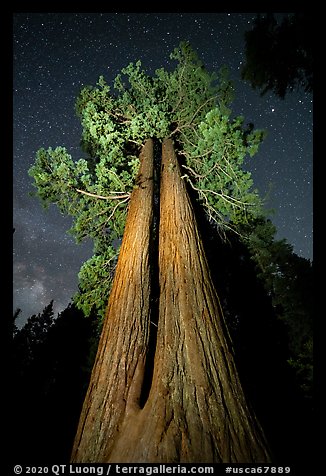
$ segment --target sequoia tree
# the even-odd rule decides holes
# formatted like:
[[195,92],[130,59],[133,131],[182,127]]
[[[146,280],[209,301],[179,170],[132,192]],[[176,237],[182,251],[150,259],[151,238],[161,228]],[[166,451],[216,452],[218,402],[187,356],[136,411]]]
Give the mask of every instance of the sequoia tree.
[[83,126],[82,146],[88,157],[74,162],[64,148],[40,150],[30,171],[44,205],[56,203],[61,211],[75,217],[72,230],[78,241],[87,236],[94,238],[94,256],[81,267],[79,292],[74,301],[87,315],[94,306],[104,318],[102,333],[72,452],[72,462],[265,462],[270,460],[268,447],[262,430],[244,395],[235,366],[231,340],[210,274],[191,201],[187,189],[191,189],[222,235],[225,229],[237,232],[237,226],[262,213],[260,197],[252,188],[251,175],[240,167],[246,155],[255,153],[264,133],[243,126],[243,117],[231,118],[230,104],[232,89],[224,68],[217,77],[208,73],[189,45],[182,43],[170,56],[178,62],[173,71],[157,70],[152,78],[141,69],[141,63],[131,64],[115,79],[113,93],[101,76],[96,88],[83,88],[75,105]]

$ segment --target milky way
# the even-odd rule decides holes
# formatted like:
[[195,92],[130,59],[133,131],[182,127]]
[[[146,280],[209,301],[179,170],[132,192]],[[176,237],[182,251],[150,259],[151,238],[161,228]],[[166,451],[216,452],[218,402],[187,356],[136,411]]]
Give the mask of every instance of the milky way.
[[119,71],[130,62],[140,59],[145,70],[152,74],[159,67],[170,67],[169,55],[181,40],[189,40],[209,71],[218,71],[223,64],[228,66],[235,85],[235,99],[232,106],[234,115],[244,115],[246,122],[253,122],[255,127],[267,130],[268,134],[257,155],[245,164],[262,196],[267,196],[267,207],[275,210],[271,217],[278,230],[277,238],[286,238],[298,255],[312,260],[312,95],[301,90],[288,94],[284,101],[270,93],[262,97],[240,78],[240,71],[244,58],[244,32],[251,29],[256,13],[17,13],[13,14],[13,51],[14,215],[14,308],[22,308],[22,321],[34,313],[39,313],[53,298],[55,313],[64,309],[77,289],[77,274],[83,261],[92,255],[92,245],[90,241],[78,246],[66,232],[71,225],[70,219],[62,216],[53,205],[45,212],[37,199],[30,196],[32,181],[27,172],[34,161],[36,151],[41,147],[65,146],[75,159],[81,158],[79,146],[81,127],[74,110],[75,99],[82,85],[95,84],[102,74],[109,84]]

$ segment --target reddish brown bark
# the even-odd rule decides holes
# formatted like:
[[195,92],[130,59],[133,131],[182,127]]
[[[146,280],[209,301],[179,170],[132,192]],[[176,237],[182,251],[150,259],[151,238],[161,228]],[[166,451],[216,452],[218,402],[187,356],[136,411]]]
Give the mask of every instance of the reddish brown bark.
[[[117,275],[110,299],[107,320],[89,390],[74,448],[74,461],[171,463],[176,462],[269,462],[269,454],[262,429],[247,404],[235,366],[230,341],[217,296],[213,286],[193,210],[178,166],[171,139],[166,139],[163,144],[162,170],[160,196],[159,255],[159,317],[154,369],[150,392],[142,409],[137,402],[142,384],[141,377],[148,340],[148,320],[143,313],[150,311],[147,306],[136,312],[137,318],[119,318],[115,308],[126,310],[132,303],[121,304],[121,299],[137,299],[136,292],[143,293],[144,274]],[[148,264],[144,267],[143,256],[137,260],[139,270],[148,270]],[[134,261],[134,257],[125,249],[124,260]],[[129,295],[125,288],[134,289]],[[139,283],[132,282],[138,275]]]
[[267,446],[261,429],[255,417],[248,408],[238,377],[230,347],[228,335],[217,296],[212,284],[201,239],[198,232],[192,207],[181,176],[171,140],[164,140],[163,148],[160,208],[159,251],[160,303],[158,331],[152,387],[145,407],[134,414],[132,419],[125,420],[118,439],[109,458],[110,461],[137,462],[269,462]]
[[96,358],[87,393],[83,406],[72,454],[72,461],[85,462],[101,462],[106,460],[111,451],[123,420],[133,413],[139,399],[141,390],[149,335],[150,303],[150,269],[149,256],[150,234],[153,210],[153,142],[149,139],[143,148],[140,158],[140,170],[137,182],[138,187],[133,191],[130,202],[126,225],[101,337]]

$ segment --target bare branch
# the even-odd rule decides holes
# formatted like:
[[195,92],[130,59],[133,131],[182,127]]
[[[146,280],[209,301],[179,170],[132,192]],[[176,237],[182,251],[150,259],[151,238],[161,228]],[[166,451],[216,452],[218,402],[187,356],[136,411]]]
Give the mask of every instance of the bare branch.
[[120,201],[122,202],[117,203],[108,219],[107,218],[106,222],[110,221],[113,216],[115,212],[118,207],[119,206],[123,203],[124,203],[129,200],[129,194],[128,197],[124,200]]
[[120,192],[113,192],[115,195],[104,196],[95,194],[81,190],[76,188],[76,191],[85,195],[95,198],[106,200],[118,200],[122,199],[127,198],[129,199],[130,195],[130,193]]
[[251,204],[244,202],[224,193],[225,192],[220,193],[213,190],[207,189],[201,189],[195,186],[194,185],[190,179],[188,179],[188,181],[193,189],[199,192],[205,197],[205,193],[209,193],[217,196],[221,198],[225,201],[236,207],[241,208],[241,209],[251,205]]

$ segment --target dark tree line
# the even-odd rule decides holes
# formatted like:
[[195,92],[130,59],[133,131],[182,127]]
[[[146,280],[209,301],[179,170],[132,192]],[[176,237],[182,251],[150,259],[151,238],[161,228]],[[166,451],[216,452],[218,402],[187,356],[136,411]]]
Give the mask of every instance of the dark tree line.
[[[51,461],[68,461],[73,438],[94,358],[98,335],[98,326],[94,317],[86,317],[71,304],[55,318],[53,311],[53,300],[40,314],[31,316],[21,330],[14,326],[12,361],[12,394],[13,420],[11,424],[12,442],[11,440],[12,460],[24,463],[43,463]],[[19,310],[16,310],[15,317],[19,316]]]
[[[221,302],[233,342],[240,377],[271,444],[276,460],[286,462],[308,458],[311,453],[312,411],[312,266],[309,260],[297,256],[286,242],[273,239],[273,228],[269,222],[260,223],[253,234],[251,250],[233,236],[223,243],[206,220],[202,218],[200,226],[214,282],[221,296]],[[13,425],[14,431],[12,445],[14,460],[29,462],[68,461],[82,404],[87,388],[98,342],[99,328],[95,316],[88,317],[71,305],[55,318],[52,301],[40,314],[31,316],[20,331],[13,325]],[[20,315],[17,309],[14,318]]]
[[313,442],[310,436],[313,430],[313,263],[295,254],[291,246],[284,240],[275,240],[275,227],[267,220],[256,224],[249,247],[230,235],[227,242],[218,246],[207,224],[202,223],[208,257],[213,273],[213,278],[221,297],[223,310],[233,339],[238,370],[246,391],[264,428],[277,460],[290,461],[308,460],[313,450]]
[[[270,221],[260,218],[244,231],[248,241],[239,240],[237,236],[225,232],[226,241],[222,241],[216,229],[211,226],[200,211],[196,210],[197,218],[213,279],[233,341],[236,363],[243,386],[265,431],[273,453],[273,461],[288,463],[309,460],[312,453],[312,321],[312,263],[297,256],[286,242],[275,240],[275,229]],[[98,341],[99,331],[95,312],[87,318],[72,305],[54,319],[52,302],[37,316],[32,316],[20,331],[13,325],[13,427],[12,441],[13,459],[23,462],[47,462],[53,458],[68,461],[70,456],[79,416],[89,381]],[[299,28],[291,23],[277,27],[272,17],[267,16],[264,23],[268,36],[262,43],[264,53],[268,50],[277,68],[286,61],[284,41],[288,42],[293,52],[293,28]],[[263,88],[263,92],[271,89],[282,97],[298,83],[303,85],[302,64],[298,62],[283,71],[286,77],[276,81],[268,65],[262,64],[263,74],[254,72],[252,85]],[[253,63],[258,64],[258,59],[264,58],[257,49],[257,32],[247,36],[247,47],[254,36],[255,55]],[[299,59],[305,56],[304,47],[298,45]],[[200,188],[187,186],[190,195]],[[306,90],[310,90],[308,70]],[[262,32],[257,19],[257,28]],[[17,309],[14,318],[20,315]]]

